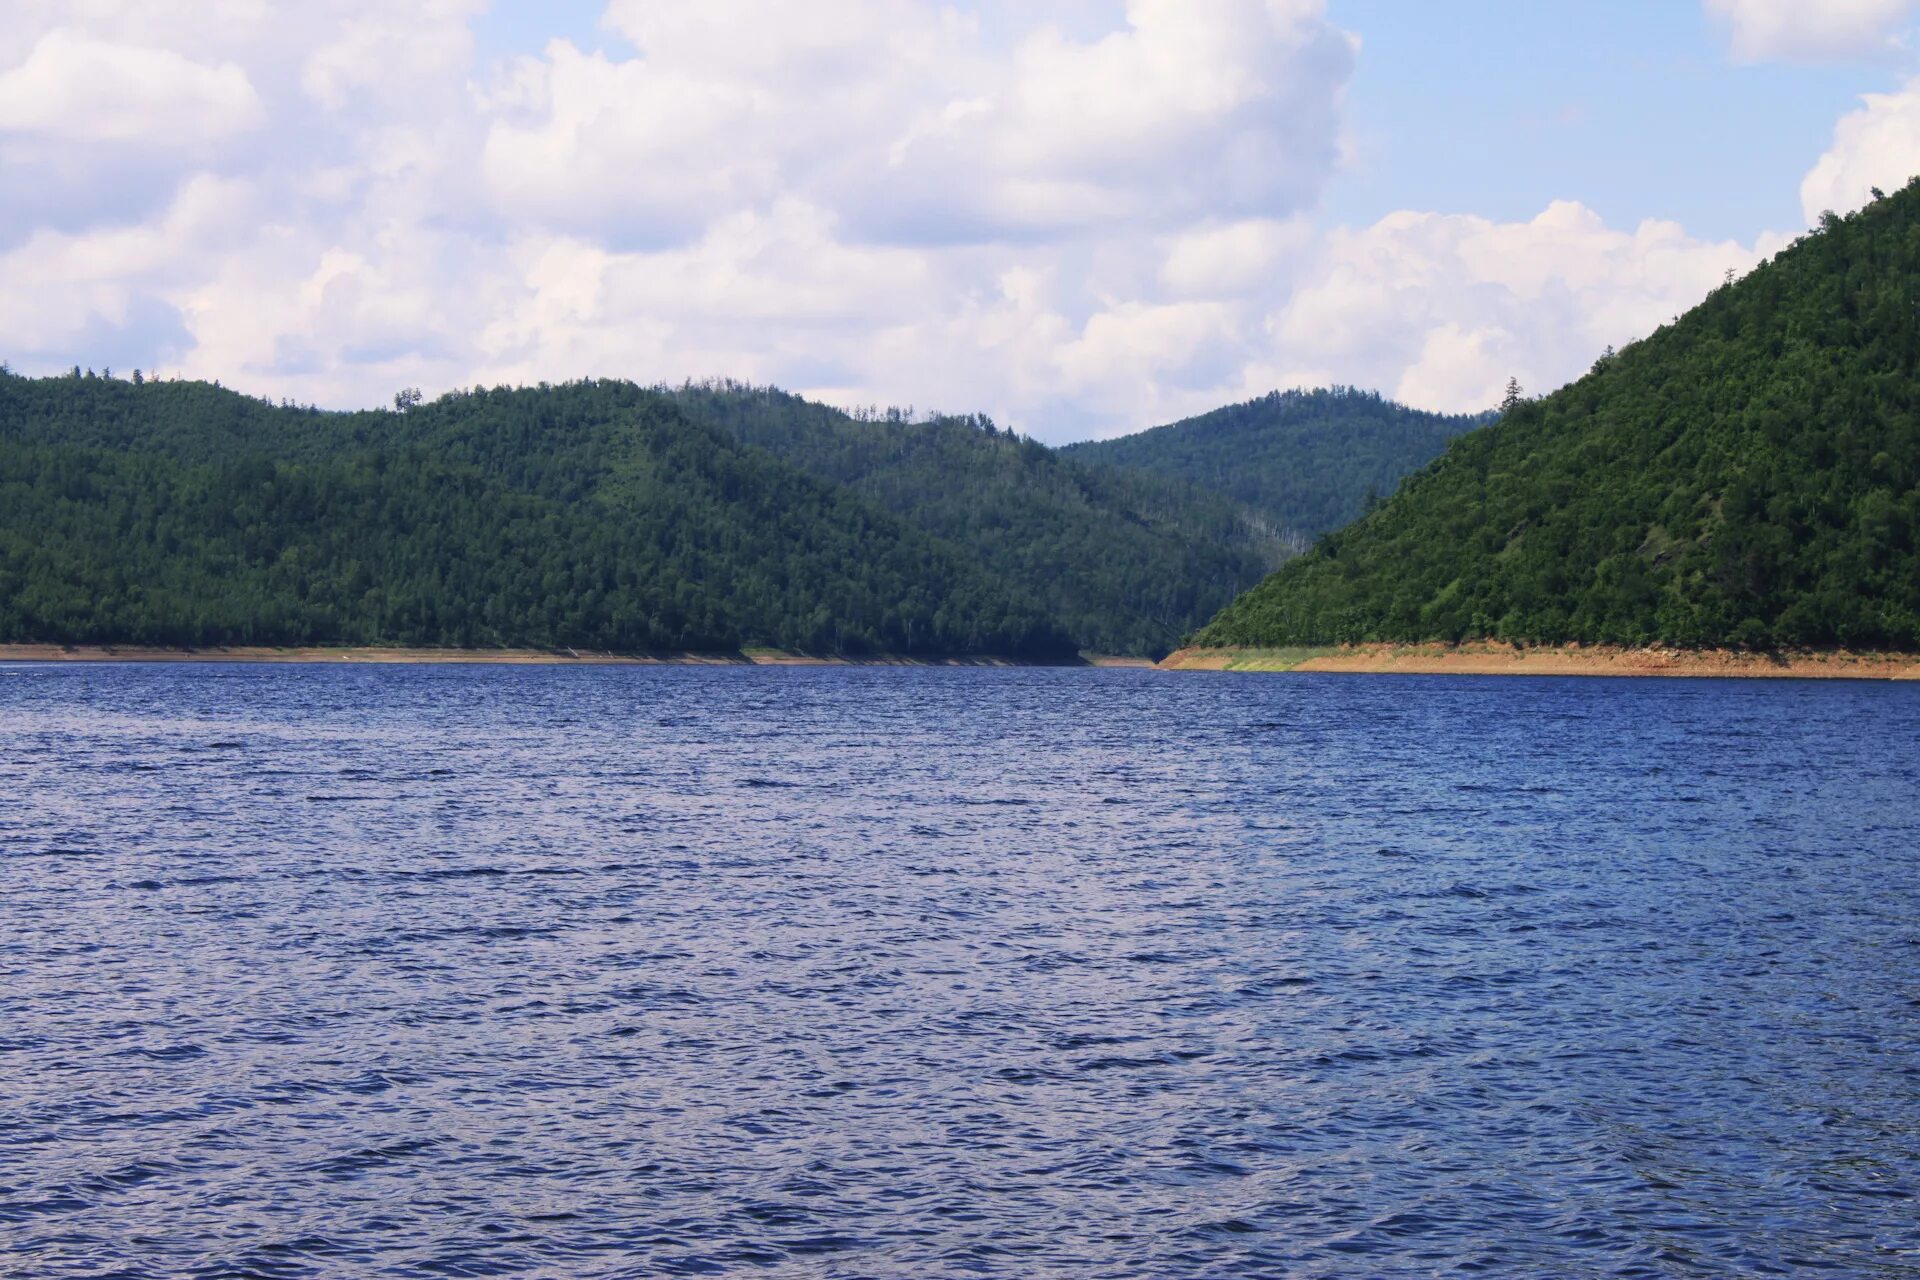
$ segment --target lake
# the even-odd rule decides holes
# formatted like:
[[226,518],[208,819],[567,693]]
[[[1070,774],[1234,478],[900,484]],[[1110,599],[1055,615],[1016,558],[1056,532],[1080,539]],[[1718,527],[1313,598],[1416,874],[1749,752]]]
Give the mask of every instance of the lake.
[[1193,675],[1105,670],[16,665],[0,678],[0,1274],[147,1276],[1413,1276],[1448,1270],[1567,1276],[1920,1275],[1920,684]]

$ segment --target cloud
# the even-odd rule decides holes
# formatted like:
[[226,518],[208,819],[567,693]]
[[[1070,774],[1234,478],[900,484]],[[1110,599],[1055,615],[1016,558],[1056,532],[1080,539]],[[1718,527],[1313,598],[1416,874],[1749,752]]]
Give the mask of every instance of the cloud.
[[303,93],[327,112],[338,112],[356,103],[372,104],[389,113],[419,114],[423,107],[441,111],[457,107],[465,89],[464,80],[475,53],[468,21],[485,7],[476,0],[413,0],[405,5],[354,3],[335,5],[338,21],[318,28],[300,67],[299,84]]
[[289,9],[259,0],[20,0],[0,38],[0,106],[17,178],[0,196],[0,294],[12,304],[3,353],[35,368],[96,362],[86,346],[110,331],[121,349],[150,332],[148,364],[326,404],[380,403],[402,382],[430,387],[595,374],[654,380],[715,373],[768,379],[848,400],[974,406],[1054,435],[1179,405],[1232,374],[1263,304],[1312,237],[1304,217],[1338,167],[1341,95],[1356,49],[1315,0],[926,2],[718,0],[698,6],[615,0],[604,12],[611,54],[559,41],[492,67],[475,65],[472,0],[424,0],[400,13],[381,0],[340,0]]
[[1214,297],[1238,295],[1271,289],[1275,277],[1289,261],[1300,256],[1313,240],[1312,225],[1302,218],[1284,220],[1251,219],[1222,223],[1203,223],[1174,237],[1159,271],[1159,279],[1169,292],[1182,297]]
[[1596,213],[1577,203],[1560,201],[1529,221],[1500,223],[1473,216],[1407,212],[1393,214],[1368,228],[1339,230],[1328,238],[1311,273],[1269,320],[1273,377],[1284,382],[1286,369],[1338,370],[1337,380],[1374,388],[1421,407],[1464,412],[1491,407],[1509,375],[1533,391],[1551,390],[1583,372],[1603,347],[1642,337],[1699,301],[1731,269],[1744,272],[1778,241],[1752,247],[1692,239],[1677,224],[1649,220],[1630,233],[1608,227]]
[[1309,208],[1338,162],[1340,134],[1337,107],[1355,55],[1352,40],[1325,24],[1318,4],[1225,0],[1198,6],[1171,0],[1131,0],[1124,27],[1093,41],[1077,41],[1045,26],[1021,41],[1012,58],[975,93],[949,100],[935,125],[898,144],[887,173],[861,201],[870,225],[895,235],[985,238],[1100,226],[1169,227],[1215,218],[1282,217]]
[[529,236],[515,245],[511,302],[478,336],[486,380],[523,381],[568,378],[589,370],[667,381],[700,374],[766,378],[783,375],[791,361],[830,362],[850,358],[877,328],[910,321],[935,291],[924,255],[885,247],[850,246],[837,240],[831,214],[797,200],[783,200],[765,213],[742,212],[720,220],[692,245],[618,253],[583,237]]
[[602,234],[630,243],[670,243],[696,237],[709,219],[775,198],[783,184],[772,157],[785,153],[777,144],[752,136],[773,104],[764,91],[744,84],[707,80],[681,68],[658,72],[639,59],[617,62],[558,41],[542,59],[520,62],[510,85],[514,106],[527,103],[533,108],[503,111],[488,130],[480,165],[487,185],[498,205],[518,222]]
[[0,135],[22,134],[51,139],[132,143],[163,147],[192,146],[256,128],[262,121],[261,104],[246,73],[233,62],[199,63],[168,49],[109,43],[61,28],[46,32],[21,64],[0,74]]
[[894,0],[829,0],[798,7],[737,0],[682,6],[615,0],[605,20],[638,50],[619,61],[560,42],[511,70],[486,147],[487,181],[510,212],[611,235],[663,241],[694,235],[705,220],[743,205],[791,195],[833,210],[863,239],[944,245],[1051,236],[1122,225],[1168,226],[1202,217],[1283,216],[1309,207],[1334,170],[1339,152],[1338,99],[1355,56],[1351,40],[1326,22],[1319,0],[1211,0],[1205,5],[1129,0],[1120,25],[1092,39],[1072,35],[1045,19],[1064,4],[1027,5],[1023,34],[1006,48],[984,36],[979,13]]
[[1903,35],[1920,6],[1915,0],[1705,0],[1706,11],[1727,28],[1731,52],[1737,60],[1748,62],[1769,61],[1820,62],[1892,54],[1904,49]]
[[82,233],[42,231],[0,257],[0,341],[11,351],[47,357],[57,362],[91,364],[104,358],[91,349],[92,336],[104,331],[127,334],[141,317],[150,322],[159,317],[153,351],[142,362],[152,365],[158,357],[179,357],[184,327],[178,299],[205,264],[243,234],[253,201],[246,183],[201,175],[182,187],[164,214],[152,223],[126,225]]
[[1920,171],[1920,81],[1914,81],[1896,93],[1863,95],[1863,107],[1843,117],[1836,125],[1832,144],[1802,181],[1801,192],[1802,208],[1809,225],[1817,222],[1823,210],[1847,214],[1871,200],[1874,186],[1897,191]]
[[[1344,381],[1449,410],[1486,408],[1510,374],[1541,391],[1584,370],[1602,346],[1650,332],[1764,248],[1697,241],[1669,222],[1615,230],[1579,203],[1556,203],[1526,222],[1408,210],[1359,227],[1318,229],[1313,211],[1342,166],[1342,100],[1358,48],[1314,0],[844,0],[609,3],[604,51],[559,40],[487,66],[475,59],[474,0],[338,0],[290,7],[265,0],[17,0],[0,32],[0,140],[11,168],[0,190],[0,355],[27,369],[136,364],[327,405],[383,404],[395,390],[616,375],[651,382],[721,374],[777,383],[834,402],[980,410],[1052,441],[1148,425],[1284,386]],[[1896,151],[1902,109],[1873,100],[1835,135],[1841,188],[1874,180],[1864,156]]]

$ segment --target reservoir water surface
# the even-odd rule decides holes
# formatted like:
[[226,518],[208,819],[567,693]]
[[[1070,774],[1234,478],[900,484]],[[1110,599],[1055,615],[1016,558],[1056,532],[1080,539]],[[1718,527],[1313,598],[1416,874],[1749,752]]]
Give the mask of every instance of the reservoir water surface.
[[1112,670],[24,666],[0,668],[0,1273],[43,1276],[1409,1276],[1448,1272],[1571,1276],[1920,1275],[1920,684],[1188,675]]

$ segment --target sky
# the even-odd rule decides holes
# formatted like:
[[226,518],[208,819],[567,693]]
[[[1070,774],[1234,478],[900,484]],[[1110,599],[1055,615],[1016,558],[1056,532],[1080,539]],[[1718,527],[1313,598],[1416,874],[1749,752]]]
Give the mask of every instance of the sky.
[[85,367],[210,379],[259,395],[342,408],[389,403],[394,392],[616,376],[650,384],[720,376],[778,385],[834,404],[978,412],[1049,442],[1110,436],[1291,386],[1350,384],[1445,412],[1491,407],[1510,376],[1542,392],[1580,375],[1603,348],[1644,336],[1816,223],[1920,174],[1920,0],[807,0],[9,0],[0,51],[0,361],[26,374]]

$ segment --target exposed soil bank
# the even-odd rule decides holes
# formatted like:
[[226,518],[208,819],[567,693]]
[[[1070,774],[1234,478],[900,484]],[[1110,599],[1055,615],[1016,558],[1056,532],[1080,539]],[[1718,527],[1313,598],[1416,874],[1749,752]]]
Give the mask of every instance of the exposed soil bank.
[[[192,662],[549,665],[707,665],[1014,666],[1034,664],[993,657],[820,656],[781,650],[755,649],[724,653],[621,654],[596,651],[377,647],[251,647],[168,648],[133,646],[81,646],[0,644],[0,661],[69,662]],[[1111,660],[1095,657],[1086,660],[1094,665],[1129,664],[1136,660]]]
[[1167,670],[1276,671],[1407,674],[1845,678],[1864,679],[1920,679],[1920,654],[1826,651],[1758,653],[1715,650],[1629,649],[1606,646],[1517,647],[1498,642],[1476,642],[1454,646],[1441,644],[1369,645],[1316,648],[1193,648],[1177,651],[1158,665]]

